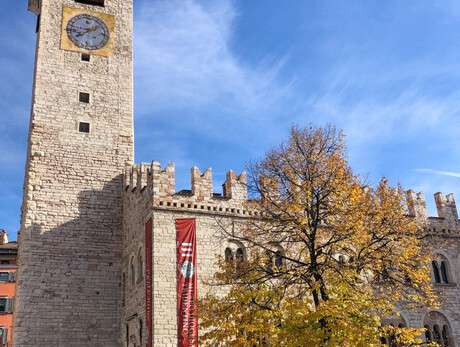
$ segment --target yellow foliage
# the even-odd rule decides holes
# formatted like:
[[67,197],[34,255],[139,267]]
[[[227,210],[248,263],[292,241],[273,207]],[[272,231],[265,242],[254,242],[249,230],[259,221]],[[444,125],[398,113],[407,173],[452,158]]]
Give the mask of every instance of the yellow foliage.
[[[199,303],[199,312],[202,332],[199,343],[206,346],[379,346],[379,337],[391,333],[401,345],[418,343],[421,330],[401,328],[391,331],[381,326],[380,319],[385,316],[396,315],[399,307],[436,306],[436,297],[430,283],[428,264],[431,255],[426,249],[422,249],[424,233],[408,215],[402,187],[392,188],[384,177],[375,188],[370,186],[348,166],[343,134],[330,125],[324,128],[314,127],[302,129],[293,126],[289,139],[278,147],[267,152],[265,158],[249,167],[249,188],[261,197],[257,205],[265,217],[249,221],[234,237],[251,247],[251,257],[237,267],[219,259],[221,270],[215,277],[217,285],[227,285],[227,294],[220,297],[209,295]],[[273,262],[274,257],[281,258],[276,266]],[[282,252],[272,246],[279,245],[284,248]]]

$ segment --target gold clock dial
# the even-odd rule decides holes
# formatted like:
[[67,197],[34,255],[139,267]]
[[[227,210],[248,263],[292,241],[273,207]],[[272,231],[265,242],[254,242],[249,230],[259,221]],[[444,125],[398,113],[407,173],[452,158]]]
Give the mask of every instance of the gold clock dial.
[[110,38],[110,32],[105,22],[98,17],[93,15],[83,13],[85,14],[79,14],[71,18],[67,23],[66,30],[68,37],[75,46],[88,50],[95,50],[100,49],[107,45]]
[[88,10],[81,8],[74,8],[63,6],[61,44],[61,49],[69,51],[79,52],[108,57],[114,54],[115,18],[113,15]]

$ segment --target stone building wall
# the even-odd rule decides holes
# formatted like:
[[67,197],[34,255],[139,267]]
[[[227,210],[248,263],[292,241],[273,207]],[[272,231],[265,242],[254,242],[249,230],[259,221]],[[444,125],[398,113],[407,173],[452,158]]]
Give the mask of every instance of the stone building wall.
[[[144,246],[144,226],[147,219],[152,218],[153,244],[153,332],[154,346],[172,346],[177,344],[177,310],[176,237],[175,220],[179,218],[196,218],[199,295],[203,295],[206,291],[215,289],[205,284],[217,270],[216,255],[224,255],[225,248],[230,247],[235,240],[221,232],[223,227],[226,231],[233,230],[238,233],[239,224],[256,215],[250,215],[245,204],[247,200],[245,173],[238,177],[230,171],[224,184],[224,196],[217,196],[212,193],[212,180],[210,168],[203,174],[195,167],[191,169],[191,190],[175,192],[174,164],[171,164],[164,169],[155,161],[150,164],[133,165],[126,168],[124,180],[124,230],[123,271],[128,281],[129,275],[130,258],[136,259],[139,249]],[[439,217],[428,217],[423,193],[416,194],[412,191],[407,191],[407,198],[411,215],[416,217],[419,224],[431,231],[432,236],[427,241],[427,245],[433,249],[439,264],[444,260],[448,266],[448,283],[434,283],[443,305],[437,310],[401,310],[401,316],[385,319],[383,324],[401,324],[412,327],[429,326],[432,335],[434,325],[439,325],[441,334],[444,325],[448,326],[449,346],[459,346],[460,290],[458,283],[460,276],[460,223],[458,219],[453,195],[444,196],[440,192],[435,195]],[[122,325],[126,326],[130,317],[137,313],[145,323],[145,282],[136,280],[136,285],[130,289],[126,284],[126,304],[123,314]],[[142,339],[146,338],[144,328]],[[124,346],[128,346],[127,339]]]
[[[404,311],[403,313],[409,326],[418,327],[428,326],[433,336],[433,326],[438,325],[442,333],[443,326],[447,324],[449,331],[449,346],[460,346],[460,223],[453,193],[445,196],[441,193],[436,193],[434,197],[438,213],[437,217],[428,217],[425,198],[423,192],[417,194],[410,189],[406,194],[410,213],[425,230],[429,231],[430,237],[425,242],[434,254],[434,261],[438,267],[439,282],[435,278],[433,263],[431,265],[431,276],[435,289],[438,293],[441,304],[440,308],[436,310]],[[444,260],[446,266],[447,282],[442,278],[441,265]]]
[[[116,346],[120,344],[119,318],[121,310],[122,179],[125,162],[133,160],[132,77],[132,0],[106,0],[104,7],[88,5],[70,0],[29,0],[29,8],[39,17],[34,82],[19,244],[19,266],[14,316],[13,340],[16,346]],[[91,55],[89,62],[82,61],[82,54],[60,49],[63,6],[115,15],[114,52],[110,57]],[[79,132],[78,122],[90,122],[90,133]],[[79,92],[90,93],[89,103],[79,102]]]
[[[153,243],[152,247],[153,267],[153,346],[177,346],[177,281],[176,218],[196,218],[198,295],[202,296],[207,290],[216,290],[203,284],[210,280],[217,270],[216,255],[223,254],[228,242],[222,238],[223,229],[237,231],[239,222],[251,216],[243,208],[247,199],[245,174],[238,176],[232,171],[228,171],[223,196],[216,196],[212,191],[211,169],[202,174],[195,166],[191,171],[192,186],[190,191],[175,192],[174,164],[170,164],[163,170],[158,162],[153,161],[151,165],[147,164],[135,165],[125,170],[125,189],[123,198],[124,218],[123,272],[126,279],[125,304],[122,321],[122,329],[126,332],[126,325],[133,326],[130,322],[132,315],[138,315],[145,323],[145,277],[138,282],[139,276],[136,272],[135,286],[130,286],[130,263],[140,248],[145,249],[144,230],[145,222],[152,217]],[[125,336],[123,340],[125,347],[130,342],[135,340],[139,341],[140,337],[131,338]],[[142,331],[142,340],[147,339],[145,327]],[[134,335],[139,334],[137,330]]]

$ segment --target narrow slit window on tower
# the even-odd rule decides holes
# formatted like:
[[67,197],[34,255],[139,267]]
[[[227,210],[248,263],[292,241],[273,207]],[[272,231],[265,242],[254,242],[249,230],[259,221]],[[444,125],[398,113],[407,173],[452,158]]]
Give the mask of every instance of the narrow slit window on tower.
[[40,13],[37,17],[36,27],[36,31],[34,32],[38,33],[40,28],[40,22],[41,16]]
[[80,92],[79,95],[79,101],[83,103],[89,103],[90,99],[90,94],[85,92]]
[[85,133],[89,133],[90,131],[90,123],[86,122],[79,122],[79,132]]
[[432,261],[433,274],[434,276],[435,283],[441,283],[440,272],[439,274],[439,269],[438,265],[436,261]]
[[81,57],[81,61],[88,62],[90,61],[90,54],[88,54],[82,53]]
[[75,0],[75,2],[80,3],[99,6],[104,6],[104,0]]

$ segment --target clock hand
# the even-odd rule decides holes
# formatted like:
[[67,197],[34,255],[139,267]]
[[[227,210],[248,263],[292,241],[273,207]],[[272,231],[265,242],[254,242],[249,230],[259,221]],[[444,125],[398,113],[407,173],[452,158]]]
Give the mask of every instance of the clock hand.
[[102,26],[98,25],[92,28],[87,28],[86,31],[87,33],[93,31],[94,31],[100,28]]

